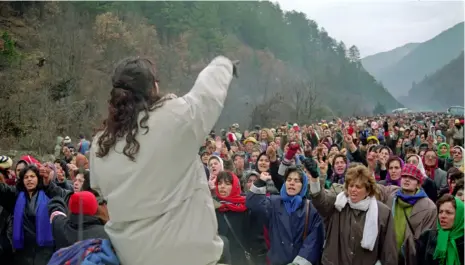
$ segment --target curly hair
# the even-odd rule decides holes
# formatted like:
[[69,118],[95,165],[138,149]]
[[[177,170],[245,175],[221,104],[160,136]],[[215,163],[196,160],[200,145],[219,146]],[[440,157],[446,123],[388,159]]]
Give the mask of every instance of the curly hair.
[[359,182],[364,184],[368,194],[368,196],[374,196],[379,197],[379,191],[375,180],[372,176],[368,168],[362,164],[356,163],[351,163],[347,171],[346,175],[346,179],[344,185],[344,189],[347,195],[348,188],[351,184],[359,181]]
[[[149,118],[149,112],[154,110],[162,106],[164,101],[160,95],[153,92],[154,87],[158,81],[156,74],[154,62],[146,58],[132,57],[123,60],[119,63],[114,72],[112,79],[112,86],[111,95],[108,104],[108,116],[104,121],[104,129],[97,142],[98,146],[97,157],[105,157],[109,152],[111,148],[115,146],[118,140],[125,138],[126,144],[123,149],[123,154],[127,156],[131,161],[135,161],[135,156],[138,152],[141,144],[137,141],[136,137],[139,132],[139,127],[145,130],[144,134],[148,133],[149,129],[147,122]],[[144,113],[143,117],[138,121],[140,112]]]

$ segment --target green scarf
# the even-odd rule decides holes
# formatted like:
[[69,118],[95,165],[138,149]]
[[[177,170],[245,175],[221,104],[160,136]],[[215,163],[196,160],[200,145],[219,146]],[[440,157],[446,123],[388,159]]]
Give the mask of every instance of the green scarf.
[[[444,159],[449,159],[450,157],[450,148],[449,144],[445,143],[440,143],[438,146],[437,150],[437,154],[439,158]],[[441,148],[442,146],[446,146],[447,147],[447,151],[446,154],[442,154],[441,152]]]
[[463,236],[464,236],[464,203],[459,199],[455,197],[456,207],[456,211],[454,223],[452,229],[448,230],[443,230],[438,222],[437,226],[438,230],[438,234],[437,243],[434,254],[434,259],[440,261],[440,264],[444,264],[444,260],[446,265],[459,265],[460,261],[455,240]]
[[405,230],[407,229],[408,223],[407,225],[407,220],[404,213],[404,208],[408,217],[411,213],[412,212],[413,206],[405,202],[398,198],[397,199],[395,203],[394,214],[394,221],[396,237],[397,247],[398,252],[400,253],[402,245],[403,245],[405,238]]

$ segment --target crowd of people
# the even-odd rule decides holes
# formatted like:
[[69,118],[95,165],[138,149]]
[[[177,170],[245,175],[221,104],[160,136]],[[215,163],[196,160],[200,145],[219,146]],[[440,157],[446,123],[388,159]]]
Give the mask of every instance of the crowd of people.
[[[148,264],[313,265],[464,265],[464,119],[441,113],[416,113],[324,120],[308,124],[284,123],[267,129],[257,125],[251,130],[241,130],[238,123],[216,132],[210,131],[219,117],[229,84],[237,73],[237,63],[220,56],[201,72],[192,91],[181,98],[171,95],[160,97],[155,71],[150,61],[142,58],[131,58],[123,61],[115,71],[108,118],[103,129],[89,142],[82,133],[75,145],[69,137],[58,137],[53,161],[39,161],[28,154],[14,161],[9,156],[0,156],[0,261],[1,265]],[[167,136],[179,141],[174,144]]]

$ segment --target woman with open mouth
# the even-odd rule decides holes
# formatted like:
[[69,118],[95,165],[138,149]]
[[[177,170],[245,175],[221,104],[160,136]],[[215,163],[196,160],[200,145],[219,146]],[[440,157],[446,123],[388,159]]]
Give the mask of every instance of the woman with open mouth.
[[452,264],[464,265],[464,204],[460,199],[449,194],[446,194],[438,200],[437,204],[438,212],[438,218],[437,227],[433,229],[425,231],[416,242],[416,250],[417,264],[421,264],[436,265],[443,264],[447,265]]
[[265,221],[265,226],[268,231],[271,246],[267,254],[270,264],[274,265],[293,264],[319,264],[324,242],[324,228],[323,221],[309,200],[305,198],[308,187],[308,182],[306,174],[301,170],[294,166],[289,166],[284,175],[285,182],[280,191],[280,195],[276,195],[266,196],[266,181],[272,178],[268,172],[262,172],[259,179],[252,185],[250,190],[247,195],[246,204],[249,210],[261,216]]
[[56,197],[66,198],[71,192],[62,189],[55,184],[52,180],[54,173],[51,168],[41,166],[40,169],[34,164],[27,164],[20,172],[18,181],[15,188],[4,183],[0,183],[0,205],[5,209],[13,214],[13,246],[16,252],[13,264],[18,265],[27,265],[31,264],[42,265],[46,265],[49,261],[55,249],[54,240],[48,213],[48,203],[51,198]]
[[320,215],[327,221],[326,233],[326,240],[320,265],[341,264],[349,265],[370,264],[375,264],[379,261],[384,265],[398,265],[395,230],[393,225],[394,221],[390,209],[376,198],[377,191],[377,185],[369,169],[360,163],[353,163],[347,170],[344,186],[344,192],[334,195],[325,191],[323,185],[319,180],[319,173],[315,170],[310,170],[310,193],[312,197],[312,202]]

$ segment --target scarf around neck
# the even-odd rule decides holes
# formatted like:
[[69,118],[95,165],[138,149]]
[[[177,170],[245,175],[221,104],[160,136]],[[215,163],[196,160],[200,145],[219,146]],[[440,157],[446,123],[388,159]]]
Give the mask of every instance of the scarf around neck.
[[288,195],[287,192],[286,187],[286,183],[281,187],[280,194],[282,200],[287,213],[290,215],[294,212],[301,206],[303,199],[305,196],[307,192],[308,186],[308,181],[307,177],[305,173],[301,172],[302,175],[303,173],[302,180],[302,186],[301,190],[298,195],[292,196]]
[[[396,180],[392,180],[390,175],[389,170],[387,170],[386,179],[386,184],[389,185],[393,185],[401,187],[400,186],[400,177]],[[400,157],[396,157],[396,160],[399,161],[401,169],[404,167],[405,163]]]
[[440,264],[451,265],[460,265],[460,259],[455,241],[459,238],[464,236],[464,203],[459,199],[455,196],[456,208],[456,213],[452,229],[448,230],[443,230],[438,220],[437,226],[438,232],[437,242],[434,254],[434,260],[439,260]]
[[362,248],[373,251],[378,235],[378,206],[376,198],[374,196],[366,198],[356,203],[352,203],[344,191],[337,195],[335,204],[335,208],[340,212],[349,203],[350,208],[353,209],[367,212],[363,231],[363,235],[361,243]]
[[427,198],[428,197],[426,193],[425,193],[423,189],[419,189],[414,195],[407,195],[403,193],[401,189],[399,189],[396,193],[396,198],[397,198],[413,206],[419,200],[423,198]]
[[435,164],[431,166],[426,164],[425,160],[424,156],[422,160],[425,170],[426,171],[430,173],[429,176],[430,179],[434,180],[435,176],[435,171],[439,166],[439,159],[436,158]]
[[246,199],[245,196],[241,196],[240,182],[237,176],[231,172],[227,172],[232,175],[232,187],[231,191],[229,195],[224,197],[219,194],[218,187],[218,183],[216,183],[215,193],[221,205],[219,206],[218,211],[223,212],[231,211],[236,212],[243,212],[247,210],[245,203]]
[[[49,199],[43,190],[39,190],[37,194],[35,223],[37,228],[35,229],[36,235],[36,241],[39,246],[46,247],[50,247],[54,245],[54,241],[52,233],[52,228],[49,217],[48,212],[48,205]],[[13,230],[13,245],[15,249],[24,249],[24,228],[23,226],[24,212],[28,202],[24,191],[21,191],[18,195],[15,205],[14,211]]]

